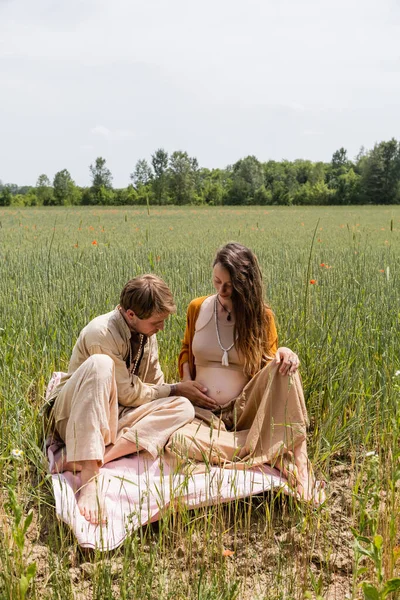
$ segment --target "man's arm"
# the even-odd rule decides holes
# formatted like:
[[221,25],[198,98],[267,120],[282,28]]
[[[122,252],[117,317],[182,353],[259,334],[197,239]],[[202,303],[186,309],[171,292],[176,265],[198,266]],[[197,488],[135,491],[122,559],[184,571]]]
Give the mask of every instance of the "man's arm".
[[145,379],[146,381],[154,385],[164,384],[164,375],[159,362],[158,345],[156,334],[148,338],[149,350],[149,359],[147,371]]
[[119,405],[137,407],[157,399],[169,396],[171,389],[170,384],[164,383],[162,373],[158,378],[159,383],[153,384],[148,384],[143,382],[135,375],[131,375],[127,368],[124,358],[115,353],[107,344],[91,344],[88,349],[90,355],[97,354],[104,354],[109,356],[113,359],[115,366],[115,376],[117,387]]

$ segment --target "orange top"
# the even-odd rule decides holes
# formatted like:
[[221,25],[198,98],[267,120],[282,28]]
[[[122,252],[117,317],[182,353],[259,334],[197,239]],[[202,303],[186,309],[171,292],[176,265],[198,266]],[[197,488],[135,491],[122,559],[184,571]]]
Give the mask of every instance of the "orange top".
[[[194,357],[192,349],[192,344],[195,331],[195,326],[200,310],[201,305],[208,296],[202,296],[191,301],[188,307],[187,314],[186,326],[183,340],[182,341],[181,351],[179,355],[178,362],[179,373],[181,378],[183,377],[183,364],[188,361],[191,378],[195,380],[196,370],[194,362]],[[268,309],[270,320],[270,327],[268,333],[269,346],[265,353],[275,355],[278,345],[277,331],[272,311]]]

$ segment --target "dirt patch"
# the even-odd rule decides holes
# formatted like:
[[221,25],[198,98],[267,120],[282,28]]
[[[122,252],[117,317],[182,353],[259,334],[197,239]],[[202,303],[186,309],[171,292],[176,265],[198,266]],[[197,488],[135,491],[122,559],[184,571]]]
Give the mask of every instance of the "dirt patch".
[[[25,555],[27,562],[36,562],[35,593],[38,598],[50,598],[56,585],[68,586],[75,600],[93,598],[93,588],[103,585],[101,578],[106,578],[109,597],[120,598],[121,581],[127,579],[139,567],[135,561],[147,562],[152,571],[149,586],[153,580],[159,587],[164,579],[170,590],[172,581],[183,589],[173,597],[189,599],[184,590],[199,585],[199,573],[222,572],[226,581],[239,582],[238,590],[222,597],[246,600],[289,598],[300,598],[299,589],[308,589],[315,597],[319,595],[328,600],[343,600],[350,595],[352,584],[353,552],[352,517],[352,481],[350,469],[347,465],[339,465],[331,470],[327,503],[316,511],[305,505],[294,507],[292,499],[269,496],[255,498],[248,502],[242,502],[239,517],[227,506],[220,511],[221,522],[218,527],[210,528],[205,538],[200,527],[195,527],[197,517],[183,528],[179,527],[179,514],[172,524],[167,536],[161,524],[154,524],[136,537],[137,551],[131,551],[129,538],[124,547],[106,556],[82,551],[66,527],[57,521],[51,506],[39,517],[36,514],[29,531]],[[162,594],[149,592],[146,597],[162,600]],[[126,559],[127,551],[133,558]],[[206,521],[207,510],[202,518]],[[140,535],[147,538],[141,542]],[[145,565],[143,573],[148,576]]]

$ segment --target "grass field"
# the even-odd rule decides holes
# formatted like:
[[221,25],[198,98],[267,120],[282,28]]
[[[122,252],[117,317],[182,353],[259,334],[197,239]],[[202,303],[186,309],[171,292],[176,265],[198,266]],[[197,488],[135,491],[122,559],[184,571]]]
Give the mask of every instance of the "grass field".
[[[0,210],[0,566],[0,598],[192,599],[204,600],[326,598],[395,598],[400,568],[400,448],[400,330],[400,207],[304,208],[299,207],[235,208],[89,208]],[[42,424],[39,414],[47,382],[53,370],[65,370],[78,332],[92,318],[115,307],[124,282],[140,273],[153,272],[165,279],[175,294],[178,310],[159,336],[161,362],[168,381],[176,378],[176,360],[184,327],[186,306],[191,298],[211,292],[211,264],[216,247],[233,239],[254,249],[262,266],[268,300],[276,315],[280,342],[298,352],[310,419],[309,448],[318,476],[328,481],[328,502],[318,512],[273,495],[190,512],[172,511],[157,524],[137,530],[121,548],[108,556],[81,552],[67,528],[56,521],[52,495],[42,455]],[[234,554],[225,557],[223,549],[230,549]]]

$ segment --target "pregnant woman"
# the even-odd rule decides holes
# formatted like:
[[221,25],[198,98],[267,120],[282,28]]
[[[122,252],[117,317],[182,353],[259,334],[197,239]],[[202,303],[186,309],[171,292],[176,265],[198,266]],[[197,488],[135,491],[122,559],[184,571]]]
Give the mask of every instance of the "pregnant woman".
[[257,259],[251,250],[237,243],[229,243],[218,251],[213,264],[213,284],[217,294],[192,300],[188,307],[186,328],[179,360],[179,368],[182,381],[194,380],[204,386],[196,398],[190,398],[195,407],[196,416],[194,420],[177,431],[170,440],[169,448],[181,456],[220,465],[240,461],[250,465],[269,464],[279,469],[295,486],[300,497],[318,504],[325,499],[324,491],[316,482],[307,453],[306,438],[307,414],[300,377],[298,373],[299,359],[289,348],[278,348],[276,328],[272,312],[263,299],[262,277]]

